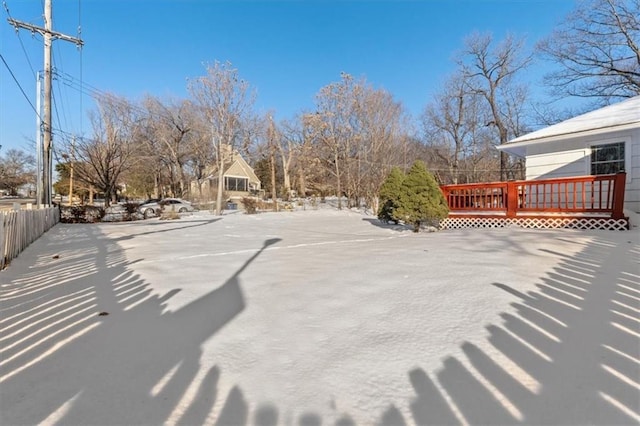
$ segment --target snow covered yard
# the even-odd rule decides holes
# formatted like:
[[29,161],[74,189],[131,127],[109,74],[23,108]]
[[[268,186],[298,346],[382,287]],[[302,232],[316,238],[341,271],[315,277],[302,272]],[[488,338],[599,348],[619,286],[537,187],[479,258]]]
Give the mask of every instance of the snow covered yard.
[[9,269],[0,273],[0,424],[72,424],[95,425],[170,424],[342,425],[483,424],[631,424],[640,423],[640,243],[637,232],[502,229],[449,231],[416,234],[398,227],[381,225],[375,218],[348,211],[317,210],[253,215],[233,214],[218,217],[202,212],[177,220],[56,226],[13,261]]

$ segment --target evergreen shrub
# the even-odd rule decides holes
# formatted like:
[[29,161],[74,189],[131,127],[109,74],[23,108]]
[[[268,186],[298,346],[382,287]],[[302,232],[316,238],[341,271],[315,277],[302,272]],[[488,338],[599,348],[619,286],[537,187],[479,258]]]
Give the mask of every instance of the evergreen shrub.
[[378,216],[382,220],[400,222],[413,225],[414,232],[418,232],[423,224],[439,227],[439,221],[448,215],[448,205],[437,182],[432,174],[427,169],[425,164],[421,161],[416,161],[407,174],[403,175],[399,169],[393,169],[381,188],[380,195],[381,205]]

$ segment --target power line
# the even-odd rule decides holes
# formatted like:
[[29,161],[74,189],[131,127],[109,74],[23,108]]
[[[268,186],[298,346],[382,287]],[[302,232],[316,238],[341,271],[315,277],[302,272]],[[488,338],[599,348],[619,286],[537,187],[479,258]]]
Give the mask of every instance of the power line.
[[[69,128],[65,106],[65,99],[62,94],[61,84],[55,79],[56,75],[57,63],[58,63],[56,55],[52,53],[52,59],[53,65],[52,74],[53,81],[56,82],[55,88],[58,92],[58,98],[60,102],[60,107],[64,121],[64,125]],[[56,103],[56,99],[57,98],[53,97],[54,106],[56,109],[56,115],[60,126],[62,126],[60,119],[59,112],[57,111],[58,107]],[[62,56],[58,45],[59,56]]]
[[[16,30],[16,35],[18,38],[23,52],[26,58],[28,64],[33,74],[34,78],[37,78],[36,73],[28,55],[25,47],[19,32],[17,31]],[[3,1],[3,5],[6,11],[9,18],[13,19],[10,12],[7,4],[6,1]]]
[[[65,73],[62,74],[58,73],[56,75],[62,79],[64,84],[71,88],[80,92],[97,100],[101,98],[108,97],[117,105],[130,108],[133,111],[143,114],[148,114],[148,110],[124,99],[117,96],[113,96],[109,93],[101,90],[85,82],[79,81],[77,78]],[[161,112],[156,112],[155,116],[171,120],[176,118],[169,114]]]
[[0,52],[0,57],[5,65],[10,74],[20,90],[24,97],[27,101],[33,110],[37,115],[40,119],[40,114],[32,103],[17,79],[2,54]]
[[53,108],[55,112],[57,121],[59,126],[63,126],[62,125],[60,118],[58,105],[57,105],[55,93],[52,90],[52,94]]
[[[52,49],[52,61],[53,65],[52,74],[53,80],[56,84],[55,90],[57,90],[57,97],[52,97],[59,126],[69,127],[73,125],[72,116],[69,110],[71,105],[69,100],[68,91],[64,89],[64,94],[59,80],[55,78],[59,74],[58,70],[64,73],[63,65],[65,62],[63,59],[63,52],[59,44],[55,44],[55,49]],[[78,27],[78,39],[80,39],[80,27]],[[80,106],[80,117],[83,113],[82,109]],[[80,14],[78,17],[78,23],[80,26]],[[62,120],[61,122],[60,114],[62,114]],[[80,49],[80,54],[82,54],[82,49]]]

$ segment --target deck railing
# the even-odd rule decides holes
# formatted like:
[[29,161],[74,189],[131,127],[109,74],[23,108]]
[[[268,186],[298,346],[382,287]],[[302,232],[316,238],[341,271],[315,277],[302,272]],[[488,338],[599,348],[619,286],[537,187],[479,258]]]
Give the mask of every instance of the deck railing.
[[623,208],[626,174],[622,172],[616,174],[536,180],[447,185],[441,187],[450,209],[450,215],[475,213],[487,215],[493,213],[512,218],[521,215],[548,214],[569,215],[573,214],[578,215],[590,214],[605,215],[613,219],[624,218]]

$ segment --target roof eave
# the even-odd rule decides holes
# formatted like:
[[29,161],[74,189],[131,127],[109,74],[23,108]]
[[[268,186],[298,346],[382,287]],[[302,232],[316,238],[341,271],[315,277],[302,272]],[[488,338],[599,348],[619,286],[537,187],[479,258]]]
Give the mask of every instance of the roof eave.
[[640,122],[633,122],[620,125],[574,132],[570,132],[552,135],[537,137],[526,139],[526,135],[512,140],[503,145],[495,147],[499,150],[503,150],[509,153],[520,156],[525,156],[526,151],[526,147],[535,144],[555,142],[573,138],[583,137],[615,132],[629,130],[640,129]]

